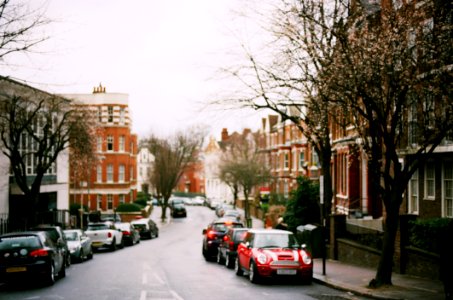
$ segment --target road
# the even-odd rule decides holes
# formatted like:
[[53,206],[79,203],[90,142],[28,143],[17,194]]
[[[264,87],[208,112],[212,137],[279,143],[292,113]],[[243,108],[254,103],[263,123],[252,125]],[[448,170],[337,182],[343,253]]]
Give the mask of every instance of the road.
[[[187,299],[213,299],[217,300],[246,299],[360,299],[365,299],[315,283],[305,285],[283,282],[272,284],[253,285],[246,277],[239,277],[231,270],[212,262],[206,262],[201,253],[202,230],[215,216],[214,211],[204,207],[188,207],[188,218],[172,219],[164,224],[158,222],[160,229],[160,237],[150,240],[142,240],[139,244],[112,252],[104,251],[95,253],[93,260],[71,265],[67,270],[67,276],[49,287],[42,287],[32,283],[21,284],[17,286],[0,286],[0,299],[29,300],[43,299],[47,300],[60,299],[68,300],[77,299],[116,300]],[[157,221],[161,210],[157,207],[153,213],[153,219]]]

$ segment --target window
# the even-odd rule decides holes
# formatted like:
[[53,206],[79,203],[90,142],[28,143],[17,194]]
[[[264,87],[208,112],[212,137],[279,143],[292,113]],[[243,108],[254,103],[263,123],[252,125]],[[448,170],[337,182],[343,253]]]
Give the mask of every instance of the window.
[[409,199],[408,212],[412,214],[418,214],[419,208],[419,203],[418,190],[419,186],[418,179],[418,171],[416,171],[412,176],[412,177],[409,182],[409,188],[408,195]]
[[288,170],[289,168],[289,155],[290,154],[286,153],[284,155],[284,170]]
[[305,155],[304,151],[301,151],[299,154],[299,169],[302,169],[304,167],[305,161]]
[[447,162],[444,164],[443,181],[443,217],[453,217],[453,163],[451,162]]
[[120,165],[119,168],[119,176],[118,181],[120,182],[124,182],[125,180],[125,167],[124,165]]
[[107,151],[113,151],[113,147],[114,139],[112,135],[109,135],[107,138]]
[[108,121],[109,123],[113,122],[113,108],[112,106],[108,106]]
[[112,210],[113,208],[113,196],[112,194],[108,194],[107,197],[107,208],[108,210]]
[[102,146],[103,142],[102,144],[103,138],[101,137],[97,137],[97,150],[98,152],[102,152]]
[[100,105],[98,108],[98,121],[101,122],[102,122],[102,108]]
[[417,102],[414,98],[409,96],[412,100],[412,102],[409,109],[408,124],[409,128],[408,129],[408,139],[409,145],[416,145],[418,141],[417,142],[418,130],[417,109]]
[[125,109],[126,108],[122,107],[120,109],[120,123],[123,124],[125,123]]
[[119,197],[119,203],[121,204],[125,203],[125,195],[124,194],[120,194]]
[[102,182],[102,167],[103,166],[99,165],[97,167],[97,175],[96,179],[97,177],[96,181],[98,182]]
[[125,136],[120,136],[119,139],[119,152],[124,152],[125,150]]
[[425,165],[425,181],[424,185],[425,191],[425,199],[427,199],[434,200],[435,196],[435,167],[433,163],[432,162]]
[[110,164],[107,167],[107,182],[111,182],[109,183],[113,182],[113,166],[114,165]]
[[102,208],[102,195],[98,194],[97,197],[97,210],[100,210],[101,212]]

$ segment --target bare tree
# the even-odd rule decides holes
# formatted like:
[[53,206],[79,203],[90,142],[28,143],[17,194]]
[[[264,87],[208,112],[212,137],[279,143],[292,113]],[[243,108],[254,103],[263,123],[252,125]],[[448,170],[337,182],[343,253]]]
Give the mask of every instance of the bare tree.
[[162,211],[161,216],[162,221],[166,219],[166,210],[168,206],[168,202],[184,171],[190,163],[194,161],[203,141],[205,135],[204,131],[199,128],[192,128],[184,132],[180,132],[171,137],[166,138],[162,138],[155,136],[151,136],[144,141],[144,144],[154,156],[154,163],[150,179],[150,185],[154,187],[159,198],[160,198]]
[[254,188],[259,184],[267,182],[270,178],[270,173],[257,147],[257,134],[254,134],[249,131],[245,131],[242,135],[234,134],[227,140],[224,146],[224,152],[219,170],[220,174],[219,178],[232,188],[235,197],[234,202],[236,205],[237,196],[240,188],[243,193],[245,204],[244,208],[245,218],[247,222],[247,226],[251,226],[249,207],[249,197]]
[[42,9],[32,10],[27,6],[26,2],[22,2],[7,0],[0,0],[0,61],[4,61],[6,57],[13,53],[29,53],[39,44],[47,40],[49,38],[38,31],[51,22],[43,15]]
[[408,5],[384,7],[377,5],[360,5],[357,1],[348,20],[336,26],[337,48],[335,62],[327,72],[329,76],[325,76],[326,86],[336,95],[335,100],[340,109],[354,127],[360,139],[362,148],[367,154],[374,173],[375,190],[380,196],[385,206],[383,248],[375,279],[370,284],[374,285],[391,284],[395,239],[398,228],[399,214],[404,192],[412,176],[451,132],[453,117],[451,55],[452,51],[451,32],[452,6],[451,2],[434,1],[429,6],[412,4]]
[[23,193],[27,202],[25,219],[33,223],[39,201],[40,187],[46,174],[56,174],[56,162],[59,155],[70,146],[77,148],[85,147],[90,134],[88,118],[86,111],[75,109],[69,100],[20,84],[2,77],[0,81],[1,90],[0,97],[0,148],[4,155],[9,158],[11,172],[17,185]]

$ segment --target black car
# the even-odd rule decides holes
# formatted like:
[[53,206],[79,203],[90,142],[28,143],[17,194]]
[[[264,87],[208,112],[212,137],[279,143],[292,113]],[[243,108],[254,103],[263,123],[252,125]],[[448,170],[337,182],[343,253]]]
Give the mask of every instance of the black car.
[[218,248],[217,261],[220,265],[224,263],[227,268],[233,268],[234,264],[237,254],[237,248],[239,243],[243,241],[246,234],[249,228],[241,228],[235,227],[237,228],[229,228],[226,234],[223,238]]
[[180,198],[174,198],[169,201],[169,205],[172,217],[187,217],[187,213],[184,200]]
[[[0,281],[10,283],[34,282],[34,280],[43,280],[45,284],[52,285],[57,277],[62,278],[66,276],[66,270],[64,252],[64,247],[61,241],[56,243],[49,232],[43,231],[27,231],[25,232],[18,232],[5,234],[0,236]],[[24,278],[29,279],[24,281]]]
[[61,243],[62,246],[64,251],[65,263],[66,267],[69,267],[71,264],[71,258],[70,251],[68,245],[67,240],[62,228],[60,226],[46,225],[42,224],[30,229],[30,231],[45,231],[49,232],[51,237],[54,241],[56,243]]
[[220,218],[210,223],[202,232],[204,236],[203,238],[202,253],[204,257],[207,261],[212,260],[217,257],[218,251],[218,247],[222,241],[226,233],[229,228],[242,228],[244,227],[243,223],[235,221],[230,219]]

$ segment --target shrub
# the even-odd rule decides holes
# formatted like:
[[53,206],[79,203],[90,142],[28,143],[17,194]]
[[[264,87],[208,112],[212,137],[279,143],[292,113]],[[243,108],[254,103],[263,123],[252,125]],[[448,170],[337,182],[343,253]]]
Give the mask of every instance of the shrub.
[[134,203],[122,203],[117,207],[116,211],[119,212],[140,212],[142,208],[141,206]]
[[136,199],[138,200],[134,201],[134,204],[136,204],[142,207],[145,207],[147,204],[147,200],[145,199]]
[[[75,203],[71,203],[73,204],[70,204],[69,211],[70,215],[74,215],[79,216],[80,214],[80,204]],[[88,211],[88,207],[85,205],[83,205],[83,211],[86,212]]]
[[441,236],[441,232],[444,232],[448,225],[451,219],[447,218],[435,218],[431,219],[418,219],[414,221],[409,221],[409,243],[410,245],[429,252],[439,253],[439,242],[443,239],[451,238],[452,237]]

